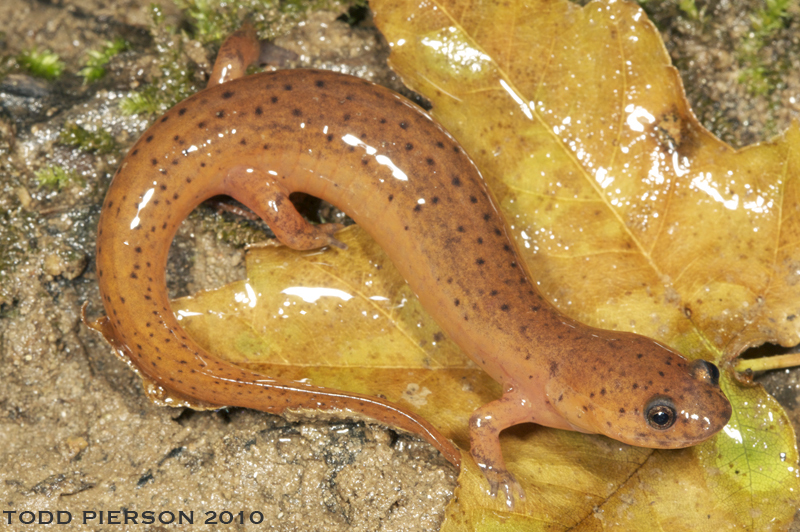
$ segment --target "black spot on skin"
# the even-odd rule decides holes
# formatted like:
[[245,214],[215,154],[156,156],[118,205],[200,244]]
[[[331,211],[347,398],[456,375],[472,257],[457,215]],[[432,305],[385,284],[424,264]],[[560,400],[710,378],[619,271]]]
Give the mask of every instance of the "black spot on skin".
[[492,296],[496,296],[498,293],[498,291],[496,290],[491,290],[490,295]]
[[448,278],[446,282],[449,284],[452,284],[453,280],[452,276],[451,278]]
[[622,415],[623,414],[625,413],[625,409],[624,408],[620,408],[619,411]]
[[476,264],[480,266],[484,265],[485,264],[485,260],[483,258],[479,258],[476,260]]
[[417,204],[414,208],[414,212],[420,212],[421,210],[421,205]]
[[405,122],[400,122],[399,124],[400,128],[405,130],[406,129],[408,128],[408,124]]
[[146,139],[146,142],[149,143],[153,140],[154,136],[153,135],[149,135]]
[[644,357],[644,355],[640,353],[635,356],[637,357],[635,358],[640,359]]
[[505,312],[509,311],[509,306],[506,304],[501,305],[501,310]]
[[175,159],[171,161],[172,166],[173,165],[177,165],[179,164],[179,160],[177,159]]
[[130,278],[134,279],[138,279],[138,275],[134,272],[131,272],[130,277]]
[[242,139],[240,142],[240,145],[245,146],[247,145],[247,143],[246,139]]
[[296,108],[294,110],[293,108],[292,114],[297,117],[298,117],[302,116],[302,112],[300,109]]
[[392,202],[394,197],[391,193],[388,197],[388,201]]
[[434,204],[438,204],[439,200],[439,198],[435,196],[431,199],[431,202]]
[[223,91],[222,98],[225,99],[230,99],[234,94],[234,92],[232,91],[225,91],[224,93]]
[[168,116],[164,116],[160,121],[162,123],[163,123],[167,121],[169,117]]
[[226,115],[224,110],[220,110],[216,112],[215,116],[218,118],[225,118]]
[[343,116],[343,121],[349,121],[351,117],[352,116],[348,113]]
[[258,115],[262,115],[263,111],[261,107],[259,106],[258,105],[255,109],[255,114]]
[[660,371],[658,372],[659,376],[664,377],[665,375],[663,371]]
[[465,230],[463,226],[458,226],[457,229],[458,232],[463,233],[465,232]]
[[284,90],[287,91],[291,91],[293,88],[291,84],[287,84],[285,85],[284,86]]
[[601,395],[605,396],[606,394],[607,393],[605,388],[602,388],[600,392],[601,394]]
[[430,158],[426,158],[426,162],[429,166],[433,166],[435,163],[434,159]]
[[436,144],[436,146],[440,148],[444,148],[445,147],[443,143],[441,141],[437,141]]
[[153,166],[157,165],[157,161],[154,157],[152,160],[151,158],[151,163]]
[[271,103],[277,103],[278,101],[278,97],[276,96],[272,96],[270,99]]
[[329,134],[326,138],[328,142],[331,142],[333,139],[334,138],[333,135]]
[[413,150],[413,144],[409,143],[408,142],[405,146],[405,148],[408,152],[409,151]]
[[478,237],[477,242],[479,244],[483,244],[483,240],[482,237]]
[[204,121],[197,123],[197,127],[200,129],[204,129],[206,127],[206,123]]
[[325,86],[325,82],[322,80],[318,80],[315,82],[315,86],[319,88],[323,88]]
[[179,116],[183,116],[186,113],[187,109],[185,108],[183,108],[178,111]]
[[200,165],[202,167],[206,167],[206,163],[205,162],[201,162]]
[[483,215],[483,220],[485,221],[489,221],[491,218],[491,214],[489,213],[487,213]]
[[138,246],[135,248],[135,252],[137,253],[141,253],[142,252],[142,248]]
[[163,191],[164,191],[168,188],[167,187],[165,184],[161,184],[163,185],[160,185],[160,189]]
[[632,386],[632,389],[637,390],[639,386],[638,383],[634,383]]
[[460,301],[459,299],[455,299],[454,302],[455,306],[459,306],[460,305]]
[[478,202],[478,199],[474,196],[470,196],[470,202],[474,204]]
[[453,177],[451,181],[452,185],[458,187],[462,186],[461,185],[461,181],[459,177]]

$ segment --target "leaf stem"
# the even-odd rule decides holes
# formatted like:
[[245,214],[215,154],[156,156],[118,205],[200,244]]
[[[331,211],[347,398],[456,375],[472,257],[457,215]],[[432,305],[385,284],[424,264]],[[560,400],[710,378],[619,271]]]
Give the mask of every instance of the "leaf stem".
[[775,369],[782,369],[796,366],[800,366],[800,352],[790,354],[742,360],[735,366],[735,371],[742,372],[748,369],[755,371],[763,371]]

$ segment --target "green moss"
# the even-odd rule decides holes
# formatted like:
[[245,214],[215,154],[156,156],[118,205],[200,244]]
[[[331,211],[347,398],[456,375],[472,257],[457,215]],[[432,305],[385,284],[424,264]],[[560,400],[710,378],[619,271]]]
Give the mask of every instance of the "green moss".
[[790,66],[788,55],[783,53],[775,62],[762,57],[763,51],[778,35],[786,26],[790,16],[789,9],[793,0],[766,0],[766,6],[751,15],[751,31],[737,48],[736,53],[739,64],[742,70],[739,78],[739,82],[746,85],[749,93],[754,96],[770,96],[780,84],[782,75]]
[[56,79],[62,75],[65,67],[65,65],[60,59],[58,55],[48,50],[38,50],[36,47],[22,52],[17,57],[17,61],[20,66],[34,75],[40,77],[50,80]]
[[76,123],[67,122],[59,134],[59,142],[65,145],[76,147],[86,152],[111,153],[117,148],[117,144],[111,134],[104,130],[99,130],[95,132],[90,132]]
[[192,40],[211,45],[218,45],[229,35],[241,27],[244,22],[251,23],[262,38],[273,38],[287,31],[304,18],[310,10],[324,7],[345,9],[346,5],[336,0],[174,0],[177,5],[184,10],[191,23],[189,29],[172,27],[166,23],[161,8],[155,5],[150,6],[151,23],[150,32],[155,42],[159,72],[146,87],[119,102],[121,111],[127,114],[160,114],[205,86],[205,79],[196,72],[184,49]]
[[679,0],[679,8],[686,14],[689,19],[695,20],[699,20],[699,13],[696,5],[695,0]]
[[115,56],[121,52],[129,48],[129,44],[123,38],[118,38],[113,41],[106,41],[102,47],[98,50],[92,50],[88,52],[85,66],[78,72],[84,79],[84,83],[87,84],[98,80],[106,74],[105,65]]
[[327,8],[332,9],[338,8],[345,10],[349,3],[336,0],[174,0],[177,6],[184,10],[192,22],[193,37],[204,43],[220,43],[230,34],[240,28],[244,21],[253,25],[261,37],[271,39],[282,34],[306,17],[309,11]]
[[188,39],[175,28],[165,24],[163,13],[158,5],[150,4],[151,24],[150,32],[155,42],[158,73],[153,77],[152,81],[141,90],[123,99],[120,103],[120,110],[126,114],[160,114],[202,88],[200,79],[196,77],[195,70],[183,51]]
[[134,93],[120,101],[119,107],[121,112],[126,115],[145,114],[155,114],[161,111],[165,108],[165,104],[159,96],[155,88],[147,87],[140,92]]
[[40,187],[53,188],[60,190],[65,186],[70,183],[80,180],[80,177],[73,171],[69,171],[59,166],[49,166],[34,172]]

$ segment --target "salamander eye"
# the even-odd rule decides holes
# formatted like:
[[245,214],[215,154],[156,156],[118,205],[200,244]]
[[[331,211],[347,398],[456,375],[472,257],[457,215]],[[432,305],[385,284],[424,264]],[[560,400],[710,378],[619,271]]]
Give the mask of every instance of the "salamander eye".
[[646,409],[645,414],[648,424],[653,428],[659,430],[666,430],[674,424],[676,417],[676,411],[671,401],[666,398],[657,396],[651,400]]

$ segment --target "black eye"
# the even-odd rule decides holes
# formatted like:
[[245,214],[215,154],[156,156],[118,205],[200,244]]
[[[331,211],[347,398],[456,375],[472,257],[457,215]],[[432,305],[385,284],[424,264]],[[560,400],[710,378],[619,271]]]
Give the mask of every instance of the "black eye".
[[674,424],[676,417],[676,412],[674,407],[668,399],[661,397],[657,397],[650,401],[645,413],[648,424],[653,428],[659,430],[666,430]]

